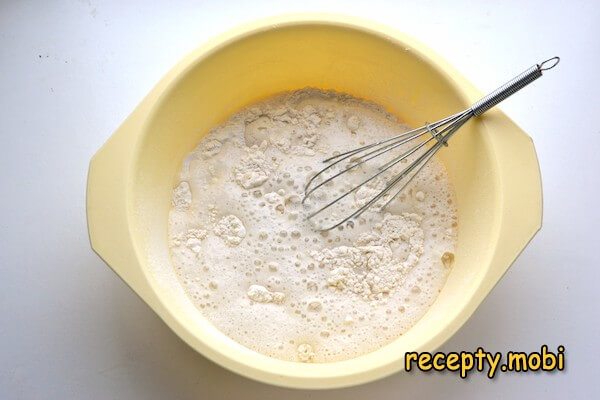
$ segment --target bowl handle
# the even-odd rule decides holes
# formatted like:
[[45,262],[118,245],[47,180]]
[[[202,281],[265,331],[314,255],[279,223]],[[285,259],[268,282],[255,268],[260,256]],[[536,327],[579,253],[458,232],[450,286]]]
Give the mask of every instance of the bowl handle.
[[136,253],[129,221],[132,217],[132,211],[128,201],[131,181],[133,155],[136,142],[142,130],[144,110],[148,102],[143,102],[122,124],[117,130],[93,157],[90,163],[88,174],[86,202],[86,208],[89,239],[93,249],[134,291],[144,298],[149,294],[150,286],[142,270],[139,258]]
[[498,233],[499,237],[487,278],[482,287],[484,292],[489,292],[507,271],[511,265],[542,226],[543,204],[542,184],[539,164],[533,141],[522,129],[500,110],[494,110],[486,114],[483,121],[489,131],[494,133],[491,137],[498,152],[500,179],[502,187],[502,215]]

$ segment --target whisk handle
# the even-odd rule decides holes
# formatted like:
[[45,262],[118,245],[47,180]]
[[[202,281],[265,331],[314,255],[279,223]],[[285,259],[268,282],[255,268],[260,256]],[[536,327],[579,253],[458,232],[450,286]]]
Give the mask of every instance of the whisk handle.
[[537,64],[536,64],[481,99],[473,104],[470,108],[474,116],[479,116],[488,110],[542,76],[542,72],[550,69],[554,67],[559,63],[560,59],[559,57],[554,57]]

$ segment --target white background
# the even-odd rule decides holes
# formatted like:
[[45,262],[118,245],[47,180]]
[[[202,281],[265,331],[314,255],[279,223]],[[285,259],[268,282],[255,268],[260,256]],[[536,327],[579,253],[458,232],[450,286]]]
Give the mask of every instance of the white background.
[[[439,2],[421,0],[408,3],[368,0],[335,2],[301,0],[232,2],[220,1],[30,1],[0,0],[0,264],[0,399],[297,399],[380,399],[512,397],[600,398],[597,364],[600,355],[599,292],[599,125],[600,3],[591,1]],[[491,381],[478,373],[463,381],[451,373],[398,374],[377,382],[349,389],[320,392],[297,391],[266,386],[235,375],[201,357],[174,335],[140,299],[89,249],[85,217],[85,185],[89,159],[160,78],[178,60],[208,38],[242,22],[282,12],[323,10],[358,15],[398,28],[435,49],[485,93],[536,62],[555,55],[563,57],[560,65],[527,89],[502,104],[502,108],[534,138],[542,170],[544,189],[544,227],[474,315],[442,350],[475,350],[478,345],[490,351],[536,351],[544,343],[555,349],[560,343],[566,347],[567,370],[559,373],[504,374]]]

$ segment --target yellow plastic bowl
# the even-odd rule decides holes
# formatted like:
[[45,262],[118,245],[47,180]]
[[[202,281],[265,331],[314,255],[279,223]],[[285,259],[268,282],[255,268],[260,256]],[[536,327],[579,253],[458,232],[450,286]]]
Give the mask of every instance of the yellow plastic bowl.
[[270,18],[239,27],[212,40],[194,51],[175,66],[147,96],[91,160],[87,190],[87,217],[92,247],[131,288],[192,348],[224,367],[250,378],[276,385],[300,388],[329,388],[355,385],[377,379],[402,370],[405,351],[433,351],[446,341],[469,317],[541,226],[542,208],[541,180],[533,143],[527,135],[497,108],[465,125],[440,154],[456,190],[459,226],[455,265],[437,301],[413,328],[393,342],[374,352],[342,362],[315,364],[288,362],[261,355],[231,340],[210,324],[186,297],[171,268],[167,245],[167,222],[172,187],[183,158],[211,128],[245,105],[278,92],[310,86],[341,91],[379,103],[413,126],[436,120],[462,110],[480,97],[480,93],[440,57],[408,36],[371,22],[345,16],[302,14]]

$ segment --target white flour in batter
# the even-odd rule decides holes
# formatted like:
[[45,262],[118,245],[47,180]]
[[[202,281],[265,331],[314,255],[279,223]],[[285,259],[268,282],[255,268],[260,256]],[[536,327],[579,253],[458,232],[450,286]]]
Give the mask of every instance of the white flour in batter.
[[[337,151],[341,152],[409,130],[393,116],[374,104],[339,93],[314,89],[304,89],[281,94],[243,109],[211,131],[186,158],[173,191],[173,206],[169,215],[169,236],[172,261],[186,292],[205,317],[223,332],[238,342],[258,352],[277,358],[302,362],[326,362],[347,359],[375,350],[400,336],[419,320],[437,297],[453,264],[457,222],[453,192],[442,165],[434,158],[404,192],[392,201],[384,213],[372,208],[358,219],[330,232],[319,232],[306,218],[308,210],[301,202],[307,181],[323,166],[322,160]],[[386,179],[376,179],[352,194],[343,207],[360,207],[379,191]],[[364,169],[340,177],[341,188],[329,187],[314,196],[316,201],[329,199],[351,181],[373,172]],[[334,211],[315,223],[326,223],[337,216]]]

